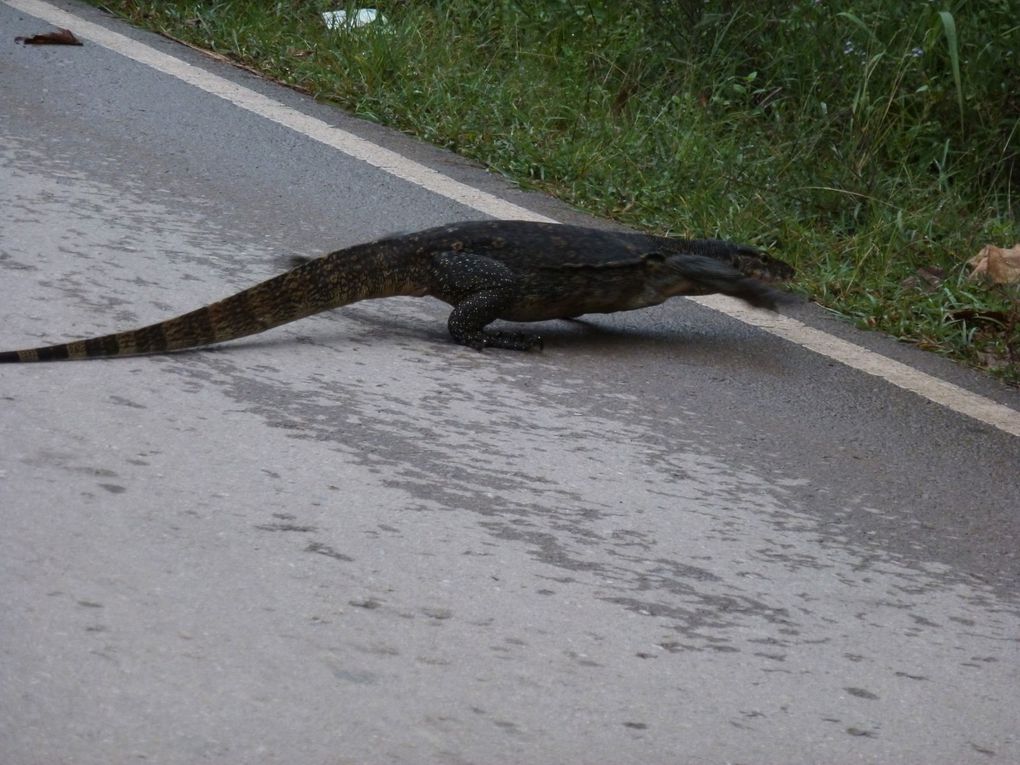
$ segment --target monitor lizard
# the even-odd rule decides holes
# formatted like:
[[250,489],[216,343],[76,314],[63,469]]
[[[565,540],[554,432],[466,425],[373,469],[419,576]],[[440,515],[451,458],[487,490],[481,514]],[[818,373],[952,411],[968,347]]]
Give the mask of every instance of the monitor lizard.
[[115,357],[181,351],[252,335],[307,316],[362,300],[398,296],[434,296],[452,306],[447,329],[455,342],[477,349],[489,347],[517,350],[542,348],[540,336],[514,331],[486,332],[485,327],[496,319],[527,322],[629,310],[656,305],[673,296],[721,293],[736,296],[755,306],[773,310],[789,296],[764,283],[791,278],[792,267],[751,247],[710,239],[688,240],[567,225],[522,221],[474,221],[447,225],[348,247],[302,263],[291,270],[191,312],[137,329],[44,347],[0,352],[0,363]]

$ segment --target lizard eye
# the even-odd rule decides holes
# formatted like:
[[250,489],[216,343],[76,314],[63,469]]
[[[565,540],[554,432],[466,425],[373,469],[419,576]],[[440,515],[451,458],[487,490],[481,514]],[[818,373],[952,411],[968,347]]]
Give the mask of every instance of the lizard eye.
[[653,263],[661,263],[665,262],[666,258],[664,254],[657,252],[651,252],[643,255],[643,260]]

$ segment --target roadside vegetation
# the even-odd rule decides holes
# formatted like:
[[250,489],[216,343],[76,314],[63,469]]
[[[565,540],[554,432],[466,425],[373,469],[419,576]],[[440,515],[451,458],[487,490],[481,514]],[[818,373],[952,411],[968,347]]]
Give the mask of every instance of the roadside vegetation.
[[798,267],[796,289],[840,316],[992,372],[1012,385],[1020,385],[1020,286],[969,280],[966,261],[989,243],[1009,248],[1020,239],[1020,29],[1013,0],[913,2],[906,0],[860,0],[850,5],[822,0],[631,0],[381,0],[374,4],[386,18],[361,28],[328,30],[321,13],[346,7],[343,2],[303,1],[91,0],[94,4],[178,39],[215,51],[358,114],[474,158],[527,187],[542,189],[586,211],[659,233],[731,238],[763,247]]

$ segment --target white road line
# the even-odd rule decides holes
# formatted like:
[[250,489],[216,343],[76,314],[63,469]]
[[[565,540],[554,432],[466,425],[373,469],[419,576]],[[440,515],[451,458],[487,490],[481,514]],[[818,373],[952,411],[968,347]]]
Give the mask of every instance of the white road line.
[[894,360],[809,326],[793,318],[750,308],[736,299],[720,295],[690,298],[690,299],[769,333],[785,339],[852,368],[883,379],[892,384],[952,410],[993,426],[1014,436],[1020,436],[1020,412]]
[[495,218],[508,218],[555,222],[551,219],[455,180],[397,153],[275,101],[250,89],[156,50],[142,43],[37,0],[4,0],[10,6],[64,28],[72,28],[77,36],[94,42],[112,51],[176,78],[233,104],[371,165],[403,180]]
[[[179,79],[191,85],[413,184],[492,217],[555,222],[549,218],[453,179],[399,154],[273,100],[254,91],[38,0],[4,0],[7,5],[61,27],[71,28],[75,34],[119,54]],[[1020,438],[1020,412],[871,351],[810,327],[793,319],[744,308],[739,302],[719,296],[694,299],[697,303],[783,338],[855,369],[880,378],[929,400]]]

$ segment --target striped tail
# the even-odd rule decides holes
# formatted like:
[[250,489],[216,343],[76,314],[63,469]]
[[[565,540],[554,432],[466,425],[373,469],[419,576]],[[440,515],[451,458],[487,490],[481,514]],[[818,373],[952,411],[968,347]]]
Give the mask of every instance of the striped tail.
[[417,284],[418,269],[413,269],[409,258],[399,251],[367,252],[368,246],[361,245],[312,260],[299,267],[216,302],[177,317],[136,329],[55,345],[21,350],[0,352],[0,363],[9,363],[118,357],[170,352],[196,348],[252,335],[327,310],[370,298],[424,293],[423,284]]

